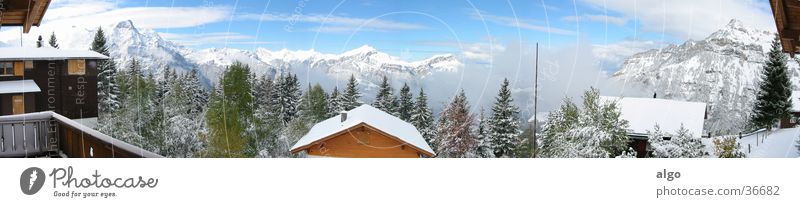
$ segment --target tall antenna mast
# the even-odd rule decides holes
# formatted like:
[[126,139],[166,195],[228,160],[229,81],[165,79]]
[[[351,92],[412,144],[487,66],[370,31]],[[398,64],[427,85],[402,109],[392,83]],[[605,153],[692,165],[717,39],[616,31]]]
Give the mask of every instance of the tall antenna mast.
[[538,51],[539,45],[537,41],[536,45],[535,64],[535,69],[534,92],[534,120],[532,124],[533,125],[532,129],[533,137],[532,135],[531,145],[532,157],[536,159],[537,147],[536,143],[537,141],[537,128],[538,122],[537,118],[538,112],[537,113],[538,107],[538,56]]

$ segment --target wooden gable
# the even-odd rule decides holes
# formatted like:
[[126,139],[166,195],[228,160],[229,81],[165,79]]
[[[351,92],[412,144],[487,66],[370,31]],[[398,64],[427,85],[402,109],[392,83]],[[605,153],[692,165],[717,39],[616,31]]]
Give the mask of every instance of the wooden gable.
[[308,155],[316,156],[333,157],[364,158],[417,158],[423,156],[430,157],[434,155],[402,141],[402,140],[366,124],[360,124],[355,126],[341,131],[314,142],[310,144],[296,149],[291,152],[296,153],[302,151],[306,151]]

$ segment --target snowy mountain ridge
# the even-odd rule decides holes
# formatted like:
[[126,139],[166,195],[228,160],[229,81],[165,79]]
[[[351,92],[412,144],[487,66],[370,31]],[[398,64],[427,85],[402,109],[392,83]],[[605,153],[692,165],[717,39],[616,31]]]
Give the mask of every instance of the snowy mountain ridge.
[[[642,88],[647,91],[651,91],[661,98],[708,103],[710,107],[709,116],[704,128],[707,132],[718,133],[736,133],[745,128],[758,88],[758,83],[761,79],[761,70],[776,33],[751,28],[734,19],[721,29],[713,33],[703,40],[690,40],[680,45],[670,45],[664,48],[651,50],[636,54],[626,59],[612,78],[629,86]],[[796,88],[800,82],[797,60],[789,60],[789,72],[792,83]]]
[[[252,51],[230,48],[191,49],[162,38],[157,31],[136,27],[131,20],[103,26],[112,58],[117,61],[119,70],[126,70],[133,58],[140,62],[144,70],[148,70],[160,75],[166,65],[181,72],[198,68],[207,83],[214,83],[223,70],[236,60],[248,64],[255,74],[303,73],[313,82],[319,79],[329,79],[344,80],[352,74],[361,82],[368,86],[377,84],[382,76],[389,76],[397,82],[413,82],[436,72],[458,72],[463,65],[456,56],[449,54],[435,55],[423,60],[409,62],[382,52],[368,45],[363,46],[337,54],[326,54],[313,50],[290,50],[284,49],[275,51],[259,48]],[[60,48],[85,49],[90,46],[98,27],[79,28],[83,25],[64,25],[53,29],[57,37]],[[33,34],[23,37],[23,42],[35,42],[38,36]],[[40,34],[46,38],[49,34]]]

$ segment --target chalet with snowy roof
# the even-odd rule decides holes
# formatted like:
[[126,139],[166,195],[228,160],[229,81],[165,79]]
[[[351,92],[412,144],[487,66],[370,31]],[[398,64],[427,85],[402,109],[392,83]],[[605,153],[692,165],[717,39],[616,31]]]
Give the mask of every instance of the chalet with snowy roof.
[[97,61],[109,58],[101,54],[87,50],[66,50],[50,48],[22,48],[6,47],[0,49],[0,115],[9,115],[43,111],[52,111],[73,119],[97,117]]
[[413,125],[369,105],[363,105],[349,111],[342,112],[338,115],[318,123],[289,150],[293,153],[305,152],[310,157],[340,157],[363,158],[405,158],[432,157],[436,154]]
[[[93,124],[90,117],[97,117],[97,60],[109,58],[96,52],[81,50],[61,50],[50,48],[8,48],[0,48],[0,158],[13,157],[51,157],[92,158],[97,157],[120,158],[162,157],[138,147],[113,138],[95,130],[88,126]],[[0,0],[0,28],[7,28],[11,26],[21,26],[23,33],[28,33],[31,27],[39,25],[51,0]]]
[[792,106],[790,109],[791,116],[787,119],[784,119],[780,120],[779,124],[779,128],[793,128],[797,126],[798,122],[799,120],[800,122],[800,91],[793,91],[791,95],[791,98]]
[[628,135],[631,139],[630,145],[637,153],[638,158],[645,157],[648,153],[648,131],[653,131],[656,124],[668,136],[664,139],[669,139],[669,136],[679,130],[681,126],[688,130],[691,135],[697,137],[701,137],[703,133],[703,127],[707,114],[707,108],[705,103],[670,100],[654,98],[607,97],[602,95],[601,100],[608,102],[615,102],[621,113],[621,119],[627,120],[629,124],[627,131]]

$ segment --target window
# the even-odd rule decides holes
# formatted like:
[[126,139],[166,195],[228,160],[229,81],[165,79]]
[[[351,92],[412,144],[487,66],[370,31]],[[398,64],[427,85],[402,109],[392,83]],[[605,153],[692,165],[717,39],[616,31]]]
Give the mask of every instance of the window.
[[24,68],[27,69],[33,69],[34,65],[33,67],[33,61],[29,60],[28,61],[24,61]]
[[10,76],[14,75],[14,63],[12,62],[0,62],[0,76]]
[[68,60],[68,75],[85,75],[86,71],[86,67],[85,60],[81,59],[79,60]]
[[12,114],[21,114],[25,113],[24,102],[24,100],[23,95],[16,95],[12,96]]

